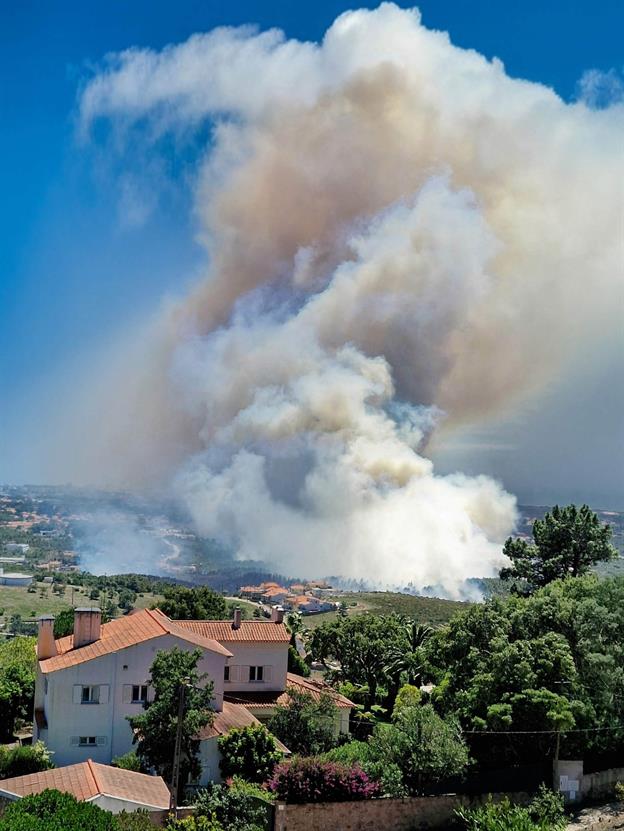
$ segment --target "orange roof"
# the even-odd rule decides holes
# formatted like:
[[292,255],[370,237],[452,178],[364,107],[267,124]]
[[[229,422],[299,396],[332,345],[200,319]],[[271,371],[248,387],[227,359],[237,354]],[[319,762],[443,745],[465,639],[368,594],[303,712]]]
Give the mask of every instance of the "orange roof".
[[130,801],[150,808],[165,809],[169,807],[170,793],[164,781],[160,776],[152,776],[97,763],[89,759],[85,762],[59,768],[7,779],[0,781],[0,794],[5,793],[20,797],[39,793],[48,788],[54,789],[72,794],[79,801],[89,801],[102,794]]
[[305,603],[313,601],[314,602],[321,602],[316,598],[305,595],[300,595],[295,598],[293,602],[294,602],[298,604]]
[[171,620],[159,610],[149,610],[145,609],[101,625],[100,639],[90,644],[74,649],[72,635],[56,640],[57,655],[39,662],[42,672],[47,673],[67,668],[135,645],[168,634],[175,636],[209,650],[231,658],[231,653],[215,640],[180,625],[180,622]]
[[310,694],[316,701],[320,700],[321,694],[325,693],[330,696],[335,706],[340,709],[346,709],[354,707],[354,703],[323,682],[314,681],[292,673],[287,673],[287,690],[283,692],[246,692],[226,693],[225,699],[231,702],[235,701],[248,707],[263,709],[271,709],[278,705],[283,706],[288,706],[290,699],[288,693],[288,688]]
[[187,620],[175,622],[182,628],[206,639],[213,639],[221,643],[237,641],[258,642],[289,642],[290,634],[284,624],[270,621],[261,621],[257,620],[241,621],[239,628],[235,629],[232,621],[216,620],[200,621]]
[[[241,728],[249,726],[259,725],[262,723],[243,705],[230,702],[224,700],[222,712],[216,712],[213,724],[203,728],[197,736],[198,740],[216,737],[223,735],[235,728]],[[274,738],[277,746],[280,751],[285,754],[290,754],[290,751],[275,736]]]
[[285,588],[281,587],[272,587],[263,592],[263,597],[269,597],[281,595],[287,595],[289,591]]

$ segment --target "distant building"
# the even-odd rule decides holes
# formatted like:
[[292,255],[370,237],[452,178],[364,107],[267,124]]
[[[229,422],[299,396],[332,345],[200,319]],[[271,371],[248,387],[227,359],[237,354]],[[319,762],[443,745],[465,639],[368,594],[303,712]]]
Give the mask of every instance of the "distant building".
[[8,553],[25,554],[30,550],[30,545],[25,543],[6,543],[4,548]]
[[31,584],[32,580],[32,575],[18,572],[12,572],[4,573],[3,568],[0,568],[0,585],[11,586],[17,587],[18,586],[26,586]]

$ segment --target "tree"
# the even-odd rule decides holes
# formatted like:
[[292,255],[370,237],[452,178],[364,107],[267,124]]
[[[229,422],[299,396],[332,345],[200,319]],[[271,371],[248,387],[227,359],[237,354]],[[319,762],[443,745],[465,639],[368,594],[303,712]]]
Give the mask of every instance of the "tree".
[[55,615],[54,624],[54,638],[57,639],[73,634],[74,622],[74,610],[71,608],[67,608],[62,610]]
[[80,802],[71,795],[47,788],[39,794],[25,797],[18,801],[8,804],[0,818],[0,831],[118,831],[119,826],[114,815],[87,802]]
[[226,602],[222,595],[207,587],[196,587],[173,586],[163,589],[164,600],[158,604],[158,608],[171,619],[179,620],[222,619],[226,617]]
[[511,560],[511,566],[501,570],[501,578],[525,581],[527,590],[531,592],[555,580],[570,576],[577,577],[586,573],[597,563],[610,560],[617,556],[617,551],[610,542],[612,534],[610,526],[601,522],[596,514],[585,504],[581,508],[572,505],[562,508],[556,505],[550,513],[546,513],[543,520],[536,520],[533,525],[533,544],[522,538],[508,538],[503,549],[504,554]]
[[146,703],[143,713],[127,718],[133,730],[139,758],[146,769],[155,768],[167,782],[171,781],[173,766],[173,750],[177,734],[180,687],[185,686],[185,699],[182,726],[182,750],[179,781],[181,789],[190,778],[195,779],[202,773],[196,738],[202,728],[212,723],[214,714],[210,707],[213,696],[213,685],[206,675],[198,675],[197,664],[203,653],[199,649],[189,652],[174,647],[171,651],[159,651],[151,667],[151,677],[149,681],[154,690],[154,701]]
[[268,723],[269,730],[294,753],[308,756],[322,753],[334,745],[334,726],[337,710],[328,694],[322,693],[318,700],[308,693],[291,689],[287,691],[290,700],[287,705],[276,707],[275,713]]
[[288,672],[296,674],[305,677],[310,676],[310,668],[294,646],[290,645],[288,651],[288,664],[287,668]]
[[334,672],[338,679],[368,686],[368,693],[366,705],[368,710],[376,701],[378,686],[386,681],[385,667],[395,648],[408,650],[404,620],[396,615],[382,615],[364,614],[340,619],[322,625],[314,630],[311,638],[310,649],[313,659],[322,662],[327,666],[328,662],[334,660],[341,667]]
[[36,665],[35,637],[16,637],[12,639],[0,642],[0,741],[6,741],[12,738],[15,727],[16,719],[31,719],[34,703],[35,669]]
[[389,649],[387,661],[384,670],[389,682],[388,708],[392,710],[402,677],[410,685],[415,685],[420,682],[425,664],[425,655],[424,646],[433,633],[433,628],[413,621],[408,621],[405,628],[407,645],[401,644],[394,645]]
[[127,770],[138,772],[147,772],[144,767],[137,753],[133,751],[128,751],[128,752],[115,758],[111,762],[112,766]]
[[260,783],[265,781],[281,758],[281,754],[276,747],[275,739],[263,725],[258,724],[241,728],[234,728],[218,739],[218,745],[221,756],[220,765],[221,772],[224,777],[239,776],[248,781]]
[[411,794],[421,794],[430,786],[447,778],[462,774],[466,768],[469,760],[468,748],[461,734],[459,723],[453,718],[444,719],[436,713],[431,704],[420,706],[404,706],[396,713],[392,724],[380,724],[376,726],[369,741],[372,756],[377,762],[382,771],[385,767],[399,769],[404,787]]
[[[477,605],[457,615],[429,641],[427,648],[439,682],[431,697],[440,712],[456,714],[467,731],[487,731],[470,736],[471,752],[482,764],[518,763],[533,760],[536,754],[553,757],[557,733],[561,732],[561,753],[570,758],[582,758],[592,753],[624,751],[624,730],[616,728],[624,722],[624,616],[624,577],[602,579],[589,575],[572,580],[555,581],[527,598],[513,596]],[[509,735],[513,731],[538,731],[524,735]]]

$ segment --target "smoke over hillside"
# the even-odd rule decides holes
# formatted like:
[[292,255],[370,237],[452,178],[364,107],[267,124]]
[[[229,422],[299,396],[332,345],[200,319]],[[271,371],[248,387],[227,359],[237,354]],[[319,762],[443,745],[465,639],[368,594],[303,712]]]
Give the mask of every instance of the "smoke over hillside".
[[175,136],[179,142],[213,124],[196,185],[196,209],[209,257],[206,275],[187,298],[164,311],[97,377],[98,392],[87,398],[98,424],[75,456],[85,478],[126,483],[169,482],[191,510],[200,531],[232,542],[241,556],[267,560],[289,574],[337,574],[389,584],[440,585],[452,596],[466,577],[492,574],[501,563],[500,546],[515,522],[515,499],[488,477],[437,476],[424,453],[432,430],[476,423],[520,402],[573,365],[575,350],[588,348],[617,316],[618,224],[621,216],[622,106],[594,112],[582,103],[567,105],[545,87],[509,78],[500,63],[452,46],[446,34],[425,29],[418,14],[385,3],[378,10],[350,12],[337,19],[320,45],[287,40],[278,32],[220,29],[158,52],[132,49],[113,57],[83,90],[79,107],[85,136],[95,122],[110,121],[119,138]]

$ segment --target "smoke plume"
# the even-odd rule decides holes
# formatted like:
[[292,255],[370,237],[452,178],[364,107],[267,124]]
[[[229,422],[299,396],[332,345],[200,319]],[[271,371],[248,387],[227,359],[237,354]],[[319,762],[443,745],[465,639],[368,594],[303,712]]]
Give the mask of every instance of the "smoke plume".
[[501,63],[453,46],[446,34],[425,29],[418,14],[386,3],[375,11],[355,11],[339,16],[319,45],[288,40],[279,32],[221,28],[158,52],[134,49],[112,56],[81,93],[80,120],[85,137],[95,123],[110,123],[119,142],[146,142],[146,152],[168,134],[179,144],[211,127],[196,182],[196,212],[209,257],[206,275],[185,299],[167,308],[106,371],[90,404],[98,419],[97,442],[92,431],[80,462],[106,479],[145,484],[156,475],[170,482],[192,512],[199,531],[230,541],[241,556],[263,559],[294,575],[339,574],[389,585],[439,585],[456,596],[465,577],[492,574],[501,564],[501,543],[515,522],[515,500],[490,478],[436,475],[425,453],[431,431],[481,422],[524,401],[573,364],[576,350],[587,350],[617,319],[618,229],[622,205],[622,106],[594,112],[581,101],[568,106],[549,88],[508,77]]

